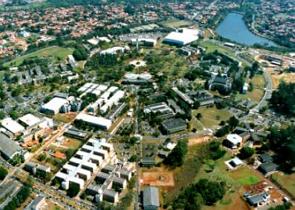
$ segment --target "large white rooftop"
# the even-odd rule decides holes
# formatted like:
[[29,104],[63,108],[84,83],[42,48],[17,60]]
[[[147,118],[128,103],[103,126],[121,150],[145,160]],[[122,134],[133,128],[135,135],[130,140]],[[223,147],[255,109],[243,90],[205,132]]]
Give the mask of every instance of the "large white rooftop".
[[112,121],[102,117],[98,117],[83,113],[80,113],[76,118],[77,120],[81,120],[88,123],[99,126],[102,126],[106,128],[107,129],[109,129],[111,126],[112,125]]
[[27,114],[19,118],[19,122],[20,121],[27,125],[27,126],[31,126],[35,125],[41,121],[41,119],[31,114]]
[[242,137],[237,134],[228,134],[227,136],[227,140],[230,142],[234,145],[240,144],[242,141]]
[[175,31],[170,33],[164,38],[164,42],[180,45],[185,45],[197,40],[199,35],[199,30],[195,29],[192,29],[184,28],[177,31]]
[[67,103],[68,103],[68,100],[63,98],[55,97],[52,99],[47,103],[43,105],[42,104],[42,109],[50,110],[56,113],[60,110],[61,107]]
[[15,134],[22,132],[26,129],[25,128],[17,122],[11,118],[6,118],[1,121],[2,128],[3,127],[12,133]]

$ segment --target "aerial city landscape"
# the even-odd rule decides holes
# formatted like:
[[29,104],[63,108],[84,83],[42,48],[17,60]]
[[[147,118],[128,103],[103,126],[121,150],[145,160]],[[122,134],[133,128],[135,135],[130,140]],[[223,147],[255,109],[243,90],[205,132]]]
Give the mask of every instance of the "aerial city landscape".
[[295,0],[51,0],[0,0],[0,210],[255,210],[295,210]]

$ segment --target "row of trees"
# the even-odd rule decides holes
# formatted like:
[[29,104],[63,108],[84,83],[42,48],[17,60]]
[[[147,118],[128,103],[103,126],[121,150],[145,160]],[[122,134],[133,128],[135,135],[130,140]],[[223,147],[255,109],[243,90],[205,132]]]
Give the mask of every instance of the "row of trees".
[[31,192],[31,187],[27,186],[23,186],[21,189],[11,200],[3,209],[4,210],[14,210],[20,207],[23,202],[28,198]]

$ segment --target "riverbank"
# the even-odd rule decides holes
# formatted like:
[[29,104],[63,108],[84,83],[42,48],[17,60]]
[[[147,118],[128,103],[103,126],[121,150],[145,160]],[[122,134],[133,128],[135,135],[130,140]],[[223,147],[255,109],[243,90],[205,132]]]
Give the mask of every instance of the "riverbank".
[[222,22],[217,26],[216,31],[217,34],[222,37],[237,43],[249,46],[252,46],[257,44],[262,46],[271,47],[277,47],[278,45],[272,41],[266,38],[259,36],[258,36],[250,31],[243,18],[244,17],[241,13],[232,12],[227,14]]

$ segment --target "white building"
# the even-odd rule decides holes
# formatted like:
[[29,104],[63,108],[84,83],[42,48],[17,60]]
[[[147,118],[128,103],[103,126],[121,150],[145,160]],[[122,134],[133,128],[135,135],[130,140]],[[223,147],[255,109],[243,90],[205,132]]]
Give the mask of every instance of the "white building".
[[226,138],[225,143],[229,148],[234,149],[235,149],[241,146],[242,141],[242,137],[237,134],[228,134]]
[[112,121],[102,117],[98,117],[94,116],[84,113],[80,113],[76,118],[76,120],[80,120],[91,125],[102,129],[107,130],[111,127],[112,123]]
[[199,30],[195,29],[182,28],[177,31],[172,32],[167,35],[164,39],[163,42],[169,44],[180,46],[183,46],[195,41],[198,40],[200,32]]
[[100,53],[100,55],[115,55],[119,53],[124,53],[130,50],[131,49],[127,46],[123,47],[114,47],[104,50],[103,49]]
[[25,131],[25,128],[16,121],[11,118],[6,118],[1,121],[1,126],[11,133],[16,136],[16,135],[20,135],[21,133]]
[[68,61],[72,68],[75,68],[77,65],[77,63],[74,57],[72,56],[74,55],[68,55]]
[[40,111],[44,113],[52,114],[56,114],[59,113],[61,108],[68,103],[68,100],[63,98],[55,97],[54,98],[50,100],[50,101],[45,104],[41,106],[41,110]]
[[157,39],[147,38],[133,38],[132,40],[131,38],[131,43],[132,45],[136,45],[149,46],[153,47],[156,46],[157,42]]
[[90,139],[87,143],[82,146],[79,150],[63,167],[55,176],[58,179],[62,181],[62,186],[64,189],[68,189],[70,183],[75,183],[79,185],[81,190],[83,189],[86,181],[90,180],[90,179],[94,172],[96,172],[99,167],[104,167],[108,163],[114,161],[115,153],[112,144],[106,143],[106,139]]
[[18,119],[19,123],[23,125],[23,126],[27,128],[27,127],[31,127],[35,125],[36,125],[41,122],[41,119],[31,114],[27,114],[23,116]]

